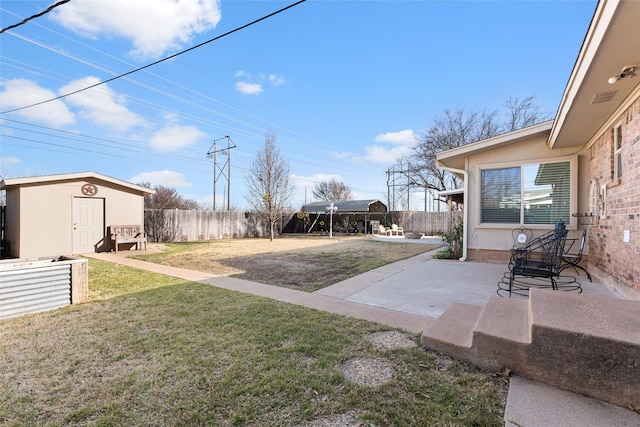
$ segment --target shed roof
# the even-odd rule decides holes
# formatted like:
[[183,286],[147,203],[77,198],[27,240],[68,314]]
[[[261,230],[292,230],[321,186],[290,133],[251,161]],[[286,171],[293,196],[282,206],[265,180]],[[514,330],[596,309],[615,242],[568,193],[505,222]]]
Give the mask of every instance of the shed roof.
[[363,213],[370,212],[371,205],[378,204],[382,205],[385,213],[387,211],[387,207],[383,203],[376,199],[369,199],[367,200],[334,201],[327,201],[315,202],[307,204],[302,207],[302,212],[313,213],[327,213],[326,207],[332,202],[337,209],[337,212]]
[[29,185],[46,184],[67,181],[85,180],[90,178],[120,186],[143,193],[154,194],[156,191],[151,189],[125,181],[93,172],[78,172],[80,173],[61,174],[5,179],[0,182],[0,190],[18,186]]

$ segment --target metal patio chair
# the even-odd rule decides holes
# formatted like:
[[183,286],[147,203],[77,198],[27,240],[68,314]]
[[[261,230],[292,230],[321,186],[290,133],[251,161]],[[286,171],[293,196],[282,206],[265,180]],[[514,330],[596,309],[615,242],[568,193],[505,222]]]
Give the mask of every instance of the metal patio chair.
[[[592,282],[592,278],[590,274],[584,267],[578,264],[581,262],[584,249],[586,243],[587,233],[587,229],[584,230],[580,238],[567,239],[566,242],[565,249],[562,256],[562,262],[561,271],[573,267],[578,273],[577,269],[580,269],[585,272],[590,282]],[[577,253],[572,253],[573,246],[577,243],[578,239],[580,241],[578,251]]]
[[556,224],[554,230],[527,241],[521,236],[527,236],[527,233],[517,233],[518,238],[511,251],[511,256],[508,267],[509,271],[505,273],[498,285],[497,295],[510,297],[514,294],[528,296],[530,288],[545,288],[556,290],[581,292],[582,288],[573,276],[559,276],[563,268],[562,257],[566,242],[567,232],[564,222],[560,220]]

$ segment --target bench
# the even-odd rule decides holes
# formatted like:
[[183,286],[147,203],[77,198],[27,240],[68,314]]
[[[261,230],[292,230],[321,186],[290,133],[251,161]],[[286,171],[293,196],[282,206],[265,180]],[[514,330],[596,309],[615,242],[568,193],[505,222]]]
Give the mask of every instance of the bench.
[[109,233],[111,244],[111,248],[117,253],[119,244],[135,244],[137,250],[142,250],[142,245],[144,242],[144,250],[146,250],[147,238],[146,234],[140,225],[111,225],[109,228]]
[[561,276],[560,274],[566,267],[563,262],[563,258],[567,236],[567,231],[563,222],[559,220],[554,230],[544,234],[523,244],[515,244],[511,251],[511,256],[508,267],[509,271],[505,273],[502,279],[498,284],[498,295],[511,297],[513,294],[527,296],[531,288],[549,288],[554,290],[583,292],[580,283],[572,276]]

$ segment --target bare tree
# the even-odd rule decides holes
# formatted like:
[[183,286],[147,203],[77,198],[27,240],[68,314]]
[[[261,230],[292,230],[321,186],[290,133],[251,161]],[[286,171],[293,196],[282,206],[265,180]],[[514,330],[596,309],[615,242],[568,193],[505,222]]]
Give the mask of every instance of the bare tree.
[[413,155],[408,159],[411,182],[418,186],[433,190],[440,191],[450,188],[459,188],[461,182],[459,177],[439,168],[435,160],[435,155],[439,152],[451,149],[494,136],[500,133],[501,127],[496,117],[497,112],[466,112],[463,108],[454,112],[446,109],[443,116],[434,118],[432,127],[426,130],[413,149]]
[[351,189],[345,183],[334,178],[327,181],[322,181],[316,184],[312,194],[315,199],[319,201],[346,201],[351,199],[352,195]]
[[[0,206],[6,206],[6,190],[0,190]],[[4,181],[5,177],[6,179],[5,171],[2,169],[0,169],[0,181]]]
[[246,178],[247,190],[245,197],[250,206],[268,221],[270,232],[270,240],[273,241],[275,226],[282,216],[289,208],[289,203],[293,197],[295,190],[290,174],[289,164],[281,155],[276,145],[275,133],[267,132],[263,150],[258,152]]
[[521,100],[518,98],[509,98],[504,105],[507,110],[506,116],[506,120],[503,126],[503,131],[508,132],[534,125],[550,118],[550,115],[541,111],[540,107],[535,102],[535,95],[531,95]]
[[[156,194],[147,194],[144,198],[144,205],[145,209],[170,209],[193,210],[200,209],[201,207],[197,200],[186,198],[180,195],[175,188],[159,185],[152,187]],[[150,183],[147,182],[138,184],[147,188],[152,188]]]
[[[193,199],[189,199],[179,195],[176,189],[161,185],[157,185],[153,188],[156,194],[147,194],[144,196],[145,218],[145,230],[148,234],[151,241],[171,241],[175,239],[175,229],[165,216],[165,211],[170,209],[193,210],[202,208],[199,203]],[[138,184],[148,188],[152,188],[150,183],[144,182]]]
[[434,160],[437,153],[496,136],[497,135],[533,125],[546,119],[550,116],[542,112],[535,101],[535,96],[531,95],[521,100],[517,98],[511,98],[505,102],[506,118],[505,122],[499,122],[496,111],[466,112],[463,108],[454,112],[445,109],[444,115],[434,119],[432,126],[424,131],[408,160],[410,165],[408,169],[411,182],[418,186],[439,191],[461,187],[461,179],[456,175],[440,169]]

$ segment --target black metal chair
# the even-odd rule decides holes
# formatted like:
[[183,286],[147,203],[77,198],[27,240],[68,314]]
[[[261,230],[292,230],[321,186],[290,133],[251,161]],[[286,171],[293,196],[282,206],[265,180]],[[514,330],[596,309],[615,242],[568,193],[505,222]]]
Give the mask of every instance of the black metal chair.
[[581,293],[582,288],[573,276],[560,277],[560,273],[563,269],[562,258],[566,242],[567,232],[564,222],[560,220],[556,224],[554,230],[530,240],[523,245],[517,241],[511,251],[511,257],[509,263],[508,270],[498,284],[497,295],[510,297],[514,294],[528,296],[530,288],[549,288],[553,290],[571,291],[576,290]]
[[[586,274],[590,282],[592,282],[592,278],[590,274],[584,267],[578,264],[581,262],[584,249],[586,243],[587,233],[587,229],[585,229],[582,234],[580,238],[567,239],[565,249],[562,256],[562,264],[561,271],[573,267],[578,274],[577,268],[583,270]],[[576,244],[579,239],[579,248],[577,253],[572,253],[573,248]]]

